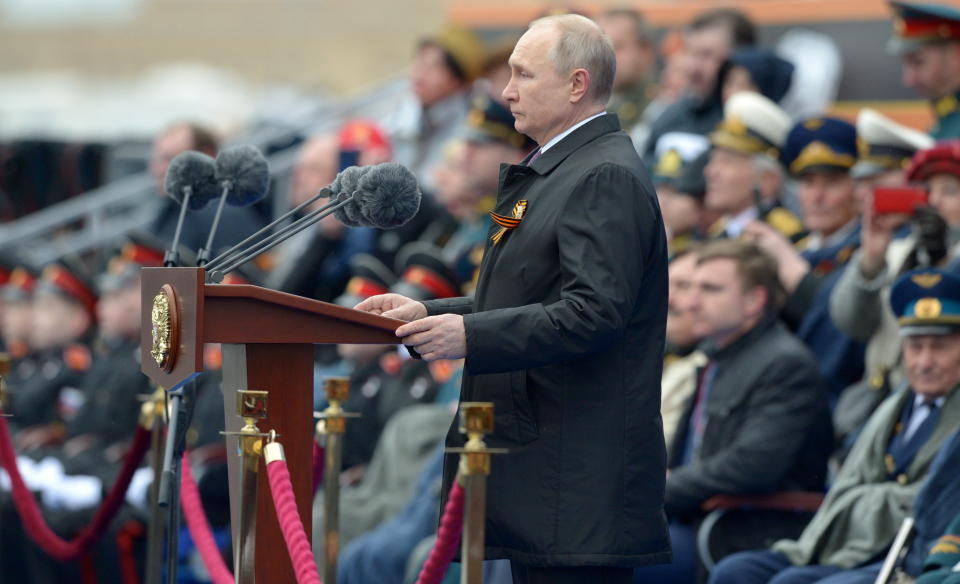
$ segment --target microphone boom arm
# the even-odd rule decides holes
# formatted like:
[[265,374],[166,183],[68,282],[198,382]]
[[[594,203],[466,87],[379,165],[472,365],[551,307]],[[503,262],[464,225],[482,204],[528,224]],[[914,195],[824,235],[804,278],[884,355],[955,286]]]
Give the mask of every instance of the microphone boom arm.
[[223,275],[235,269],[256,256],[269,250],[316,223],[352,201],[352,195],[338,202],[329,204],[314,211],[243,251],[242,253],[232,259],[227,266],[223,260],[218,262],[219,266],[208,271],[208,280],[218,282],[222,280]]
[[[318,200],[327,196],[326,189],[322,189],[319,193],[295,207],[265,226],[223,252],[211,260],[207,265],[211,269],[230,260],[230,256],[235,256],[238,252],[242,253],[245,246],[272,229],[290,217],[312,204]],[[332,202],[319,209],[322,211],[337,203]]]

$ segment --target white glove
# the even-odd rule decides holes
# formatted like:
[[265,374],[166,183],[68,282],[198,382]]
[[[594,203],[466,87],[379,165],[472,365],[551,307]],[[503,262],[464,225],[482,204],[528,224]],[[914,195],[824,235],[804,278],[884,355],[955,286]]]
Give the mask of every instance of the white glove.
[[102,481],[97,477],[82,475],[74,475],[72,476],[64,476],[60,481],[46,486],[42,492],[42,501],[45,507],[54,510],[76,510],[95,506],[100,502],[102,491]]
[[149,509],[148,493],[154,479],[153,469],[150,467],[142,467],[135,471],[128,489],[125,495],[125,499],[127,503],[140,509],[145,511]]

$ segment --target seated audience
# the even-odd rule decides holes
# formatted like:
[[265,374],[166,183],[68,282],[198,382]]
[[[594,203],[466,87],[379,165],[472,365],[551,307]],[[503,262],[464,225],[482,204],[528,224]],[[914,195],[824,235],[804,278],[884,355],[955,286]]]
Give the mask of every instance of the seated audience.
[[669,519],[674,559],[670,565],[636,569],[636,582],[692,582],[696,568],[695,531],[703,503],[715,495],[765,493],[787,489],[822,490],[826,477],[826,462],[832,441],[824,384],[811,353],[778,321],[777,312],[784,296],[773,260],[753,244],[735,240],[710,243],[698,252],[693,289],[686,302],[695,322],[693,332],[700,337],[708,362],[700,372],[696,390],[688,401],[670,451],[664,506]]
[[927,269],[907,273],[896,282],[891,293],[891,306],[899,321],[904,338],[903,357],[909,386],[887,400],[874,412],[836,477],[820,509],[798,539],[778,541],[771,550],[743,552],[722,560],[710,576],[710,584],[788,584],[805,583],[838,584],[831,577],[842,571],[865,566],[877,560],[891,544],[900,525],[927,476],[934,456],[960,425],[960,392],[955,391],[960,379],[960,277],[939,270]]

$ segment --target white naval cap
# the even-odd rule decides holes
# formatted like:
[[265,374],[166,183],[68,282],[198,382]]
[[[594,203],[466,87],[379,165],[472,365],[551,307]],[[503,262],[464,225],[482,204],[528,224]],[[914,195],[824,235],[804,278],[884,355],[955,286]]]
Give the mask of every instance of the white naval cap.
[[774,102],[755,92],[744,91],[736,93],[727,100],[724,106],[724,119],[709,137],[713,145],[749,154],[766,154],[776,160],[792,125],[790,117]]
[[855,178],[864,178],[891,170],[901,170],[906,168],[915,152],[930,148],[935,144],[935,140],[927,134],[898,123],[871,108],[864,108],[859,113],[856,124],[859,155],[858,161],[851,169],[851,175]]

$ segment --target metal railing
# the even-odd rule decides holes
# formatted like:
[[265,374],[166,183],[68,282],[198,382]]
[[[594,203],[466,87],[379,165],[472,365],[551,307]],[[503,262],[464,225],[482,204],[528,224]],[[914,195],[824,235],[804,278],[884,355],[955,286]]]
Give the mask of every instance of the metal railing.
[[[66,201],[56,204],[0,227],[0,250],[13,251],[34,265],[43,265],[68,253],[81,254],[109,245],[130,230],[148,228],[159,204],[151,176],[145,172],[114,181]],[[263,147],[298,134],[304,136],[333,131],[347,119],[359,117],[381,120],[386,118],[406,89],[406,81],[398,76],[372,86],[355,96],[322,104],[310,119],[301,120],[297,127],[267,127],[249,133],[235,141]],[[290,174],[296,159],[296,148],[290,148],[268,156],[272,176],[275,214],[287,208],[286,195],[289,191]]]

